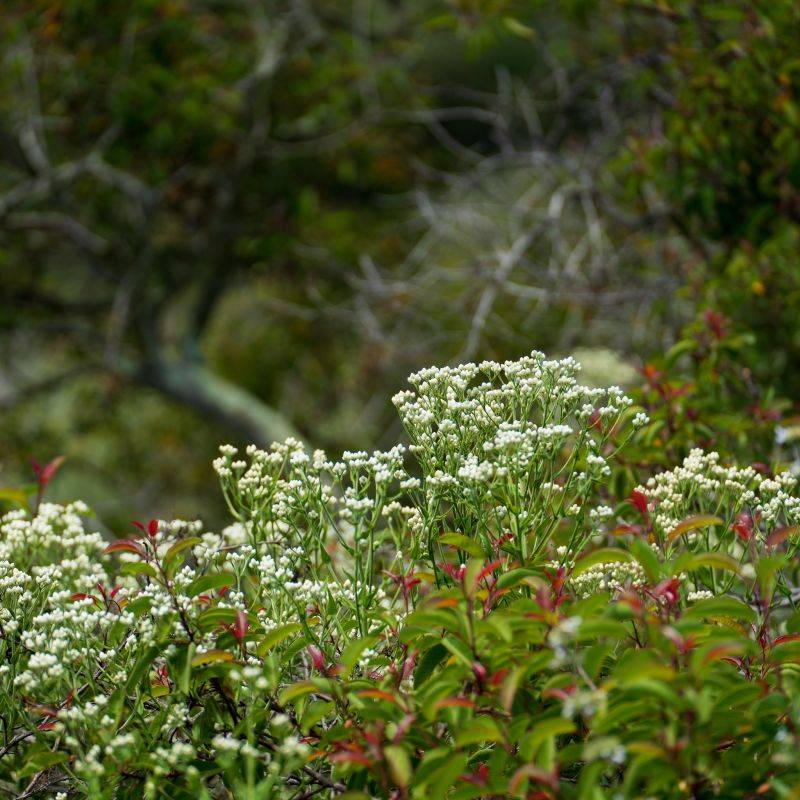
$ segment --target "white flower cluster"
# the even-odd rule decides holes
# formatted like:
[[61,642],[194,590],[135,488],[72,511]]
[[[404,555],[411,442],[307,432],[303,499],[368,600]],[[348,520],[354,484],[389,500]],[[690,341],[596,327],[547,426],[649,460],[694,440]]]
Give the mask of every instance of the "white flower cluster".
[[633,402],[617,387],[602,389],[580,386],[575,377],[579,367],[575,359],[547,360],[535,350],[530,356],[502,363],[492,362],[426,369],[411,375],[408,380],[416,390],[400,392],[392,399],[414,443],[411,449],[438,470],[457,477],[463,456],[471,454],[479,458],[484,454],[512,453],[525,465],[538,453],[558,448],[566,438],[576,434],[576,421],[587,418],[596,410],[602,418],[616,416]]
[[713,592],[706,590],[695,590],[687,593],[687,602],[692,603],[702,600],[714,598]]
[[419,482],[407,474],[403,467],[406,448],[399,444],[386,451],[346,451],[339,462],[329,460],[323,451],[317,450],[310,457],[299,440],[289,439],[282,444],[274,443],[268,451],[247,447],[248,461],[236,460],[238,450],[228,445],[220,448],[221,455],[214,463],[230,505],[242,509],[248,518],[229,532],[229,536],[244,527],[248,539],[260,541],[281,540],[288,544],[303,543],[310,539],[321,544],[331,537],[362,539],[381,517],[384,504],[393,502],[389,487],[397,484],[397,492],[415,488]]
[[[409,448],[422,466],[424,500],[428,521],[438,507],[443,525],[448,508],[469,503],[476,514],[472,527],[489,529],[493,536],[505,532],[500,527],[545,528],[547,519],[571,513],[565,509],[578,508],[590,485],[609,476],[611,469],[603,453],[603,444],[632,402],[616,385],[603,389],[580,385],[575,377],[580,367],[574,359],[548,360],[537,351],[518,360],[501,363],[491,361],[425,369],[408,377],[414,389],[396,394],[393,400],[413,444]],[[479,504],[485,504],[486,513],[480,518]],[[503,507],[502,517],[492,510]],[[540,549],[544,542],[539,540],[533,546]]]
[[636,562],[603,562],[595,565],[578,575],[571,578],[570,582],[577,596],[587,598],[598,592],[609,591],[613,593],[631,589],[640,589],[646,585],[646,576],[641,566]]
[[23,510],[9,512],[0,519],[0,563],[9,563],[22,570],[28,570],[36,579],[71,585],[75,579],[87,589],[105,578],[105,571],[99,566],[99,557],[107,544],[100,533],[85,531],[82,516],[89,513],[87,506],[80,501],[66,505],[42,503],[36,516],[32,518]]
[[[780,523],[795,524],[800,521],[800,499],[791,494],[798,480],[789,472],[778,473],[774,478],[767,478],[751,467],[722,466],[718,452],[705,452],[697,448],[691,451],[680,466],[649,479],[646,485],[637,488],[647,499],[657,532],[666,538],[684,518],[697,513],[722,514],[731,520],[744,509],[750,509],[753,515],[761,520],[768,531]],[[697,534],[689,534],[690,542]]]

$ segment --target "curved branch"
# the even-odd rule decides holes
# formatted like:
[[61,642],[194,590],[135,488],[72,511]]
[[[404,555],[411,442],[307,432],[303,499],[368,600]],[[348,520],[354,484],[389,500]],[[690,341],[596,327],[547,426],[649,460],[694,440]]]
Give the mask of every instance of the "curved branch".
[[302,439],[295,427],[283,414],[263,402],[241,387],[226,380],[201,364],[182,361],[159,364],[140,371],[135,377],[140,384],[149,386],[235,429],[259,446],[268,446],[274,441],[282,441],[290,437]]

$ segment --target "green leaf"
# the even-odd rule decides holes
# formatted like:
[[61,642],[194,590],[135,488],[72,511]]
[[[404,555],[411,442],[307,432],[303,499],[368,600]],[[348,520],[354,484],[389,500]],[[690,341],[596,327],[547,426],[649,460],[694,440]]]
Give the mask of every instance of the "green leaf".
[[502,735],[498,726],[493,718],[485,716],[480,716],[474,718],[458,729],[456,736],[455,744],[459,747],[485,742],[496,742],[502,740]]
[[383,749],[384,756],[388,764],[390,773],[396,785],[402,789],[408,785],[412,774],[412,769],[409,757],[405,750],[400,745],[388,745]]
[[774,589],[775,577],[776,573],[785,566],[787,560],[784,554],[761,557],[755,565],[756,573],[762,598],[767,601],[771,599]]
[[169,572],[176,558],[181,552],[203,542],[200,537],[189,537],[175,542],[168,550],[164,558],[165,570]]
[[520,684],[529,671],[528,664],[521,664],[512,668],[505,677],[502,683],[499,696],[502,705],[505,711],[510,712],[512,708],[514,700]]
[[154,579],[157,575],[157,571],[152,565],[145,562],[125,562],[120,569],[120,575],[144,575]]
[[299,623],[290,623],[274,629],[267,633],[259,642],[257,646],[257,654],[262,657],[266,654],[282,641],[303,629],[303,626]]
[[654,584],[658,582],[661,576],[662,568],[657,556],[653,551],[645,542],[640,539],[634,539],[630,545],[631,552],[644,571],[649,583]]
[[414,673],[414,685],[418,687],[422,686],[431,675],[435,669],[447,656],[448,650],[443,644],[436,644],[428,650],[417,663]]
[[204,610],[198,617],[198,625],[202,630],[211,631],[219,627],[224,623],[230,625],[236,622],[237,610],[232,608],[212,608]]
[[339,662],[343,670],[344,675],[349,676],[359,659],[363,651],[375,644],[379,638],[375,636],[367,636],[353,640],[347,645],[342,652]]
[[646,650],[628,651],[621,656],[613,673],[614,678],[620,686],[626,687],[630,682],[640,679],[649,678],[669,680],[674,676],[673,669],[659,662],[651,651]]
[[510,588],[524,581],[528,578],[535,577],[541,579],[541,576],[534,570],[522,568],[517,568],[501,574],[497,580],[496,588],[501,590]]
[[69,754],[65,752],[44,750],[26,757],[25,764],[15,774],[18,780],[38,773],[68,760]]
[[686,609],[683,615],[683,619],[699,619],[708,618],[712,619],[722,617],[749,622],[755,622],[757,616],[755,611],[748,605],[740,600],[730,596],[722,596],[701,600],[696,602]]
[[179,646],[177,650],[169,659],[170,664],[169,675],[183,694],[189,693],[192,670],[192,660],[195,654],[196,646],[193,642],[183,646]]
[[465,665],[470,667],[474,661],[474,656],[466,644],[459,639],[453,636],[448,636],[442,640],[442,645],[456,657],[460,661]]
[[288,686],[281,690],[279,694],[279,704],[282,706],[292,701],[309,694],[318,691],[318,686],[314,683],[310,681],[303,681]]
[[195,597],[210,590],[217,589],[227,586],[229,587],[237,585],[237,579],[235,575],[228,573],[218,573],[211,575],[204,575],[194,580],[189,586],[186,591],[186,595],[191,598]]
[[562,735],[570,734],[576,730],[575,724],[570,720],[559,717],[554,717],[537,722],[524,738],[525,740],[525,752],[527,760],[533,760],[542,744],[549,739]]
[[629,630],[624,623],[613,619],[588,619],[581,622],[580,627],[576,636],[576,640],[580,642],[599,640],[602,637],[608,637],[618,641],[624,641],[629,634]]
[[430,749],[426,751],[420,763],[416,769],[411,782],[413,787],[423,786],[427,781],[441,766],[444,762],[448,761],[453,757],[454,753],[446,747],[442,747],[437,749]]
[[310,703],[305,710],[301,719],[301,728],[306,735],[326,714],[334,710],[334,705],[332,701],[322,700],[317,700]]
[[472,539],[459,533],[446,533],[439,537],[439,543],[455,547],[465,552],[474,557],[480,558],[485,556],[483,549]]
[[682,339],[672,346],[663,357],[664,362],[667,367],[671,366],[684,354],[694,351],[698,346],[696,341],[692,339]]
[[596,679],[605,661],[611,654],[613,647],[610,643],[601,643],[588,648],[583,655],[583,666],[585,671],[592,679]]
[[693,554],[688,558],[681,558],[678,563],[682,566],[677,571],[690,571],[705,568],[716,568],[739,574],[740,566],[738,561],[725,553],[719,552],[709,552],[707,553]]
[[536,38],[537,34],[536,30],[523,23],[514,17],[507,16],[502,18],[503,23],[507,30],[514,35],[527,40],[531,40]]
[[603,733],[611,731],[620,726],[624,726],[632,720],[637,719],[646,719],[652,715],[655,710],[653,701],[649,698],[645,700],[641,699],[625,702],[618,702],[594,722],[593,733]]
[[125,694],[132,694],[139,684],[144,675],[149,671],[155,659],[160,653],[160,648],[155,645],[151,645],[137,660],[129,673],[125,686]]
[[662,669],[660,675],[655,669],[656,677],[636,677],[624,678],[620,683],[624,688],[625,696],[632,698],[637,698],[642,696],[658,698],[667,707],[675,707],[679,700],[678,695],[664,680],[669,677]]
[[28,495],[24,490],[15,488],[2,488],[0,491],[0,501],[9,502],[20,506],[24,508],[28,506]]
[[427,784],[426,800],[442,800],[449,792],[452,788],[460,774],[465,771],[468,762],[468,758],[465,754],[456,753],[434,772]]
[[456,633],[459,629],[458,619],[452,610],[443,608],[437,609],[430,606],[425,606],[415,611],[405,619],[404,627],[400,634],[401,640],[408,642],[416,636],[418,631],[430,634],[440,628]]

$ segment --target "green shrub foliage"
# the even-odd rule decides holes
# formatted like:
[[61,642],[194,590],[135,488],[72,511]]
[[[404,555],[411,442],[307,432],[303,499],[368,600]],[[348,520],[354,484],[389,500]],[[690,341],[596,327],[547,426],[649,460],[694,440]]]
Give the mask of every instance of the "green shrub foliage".
[[[112,545],[86,528],[87,507],[25,501],[25,492],[5,498],[20,505],[0,519],[0,791],[9,796],[119,798],[474,798],[795,797],[798,787],[800,615],[796,612],[799,506],[792,473],[727,463],[717,452],[696,449],[652,475],[640,464],[641,484],[626,496],[614,491],[625,452],[651,453],[654,422],[620,390],[581,387],[574,360],[550,361],[537,352],[518,361],[422,370],[394,400],[411,444],[380,453],[346,452],[338,462],[293,440],[240,454],[226,445],[214,465],[234,521],[219,533],[205,532],[200,522],[154,520]],[[38,471],[42,489],[58,464]]]

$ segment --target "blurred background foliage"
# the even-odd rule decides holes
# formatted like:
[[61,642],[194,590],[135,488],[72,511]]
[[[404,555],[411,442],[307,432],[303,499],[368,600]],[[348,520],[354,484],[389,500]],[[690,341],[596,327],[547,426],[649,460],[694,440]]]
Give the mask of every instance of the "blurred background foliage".
[[220,441],[266,443],[294,432],[331,451],[385,445],[400,436],[390,398],[413,369],[465,359],[513,358],[535,347],[557,355],[578,350],[589,379],[635,385],[658,423],[640,446],[665,461],[694,444],[720,445],[751,460],[769,457],[775,423],[790,416],[800,387],[800,272],[797,261],[800,225],[800,6],[793,0],[413,0],[5,0],[0,13],[3,40],[0,101],[0,483],[13,486],[30,477],[30,458],[68,457],[55,482],[55,494],[85,497],[112,529],[124,529],[131,517],[197,517],[213,524],[223,515],[209,464]]

